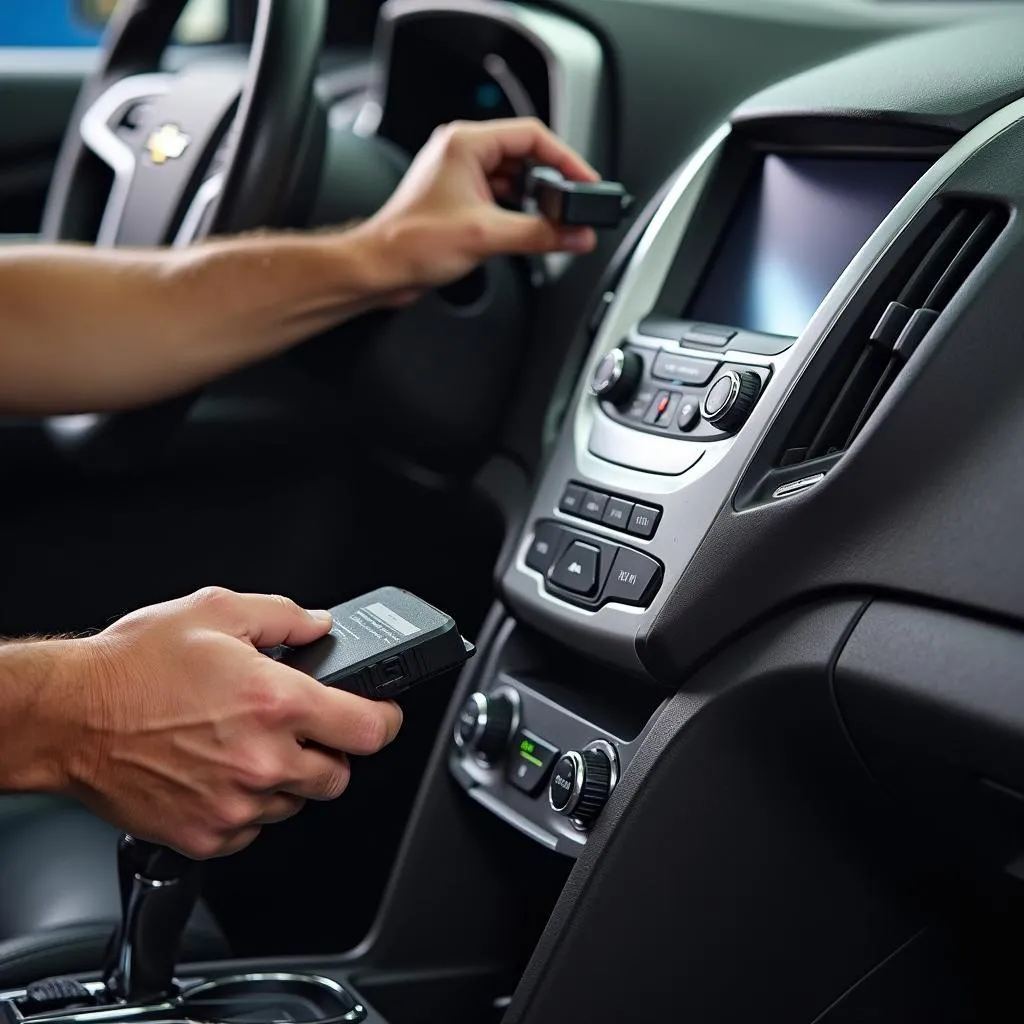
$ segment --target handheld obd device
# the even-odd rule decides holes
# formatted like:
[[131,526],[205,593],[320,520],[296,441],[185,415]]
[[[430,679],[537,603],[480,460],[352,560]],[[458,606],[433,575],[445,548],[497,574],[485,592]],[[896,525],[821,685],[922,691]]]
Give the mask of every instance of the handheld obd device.
[[612,181],[580,182],[567,179],[556,169],[544,166],[534,166],[526,171],[522,189],[524,201],[532,202],[540,214],[553,223],[566,227],[591,227],[597,229],[615,228],[620,225],[633,202],[633,198],[621,183]]
[[454,619],[409,592],[393,587],[385,587],[330,609],[335,622],[329,634],[307,646],[287,649],[277,657],[280,662],[312,676],[322,683],[374,700],[391,700],[428,680],[460,667],[476,652],[474,646],[462,637]]

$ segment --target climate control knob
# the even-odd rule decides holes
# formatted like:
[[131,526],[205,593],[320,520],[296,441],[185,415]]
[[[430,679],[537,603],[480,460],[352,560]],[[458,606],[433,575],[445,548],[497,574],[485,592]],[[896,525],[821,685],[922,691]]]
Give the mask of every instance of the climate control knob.
[[502,687],[488,695],[480,692],[475,692],[468,697],[461,710],[455,725],[454,737],[457,748],[473,754],[483,762],[492,763],[502,758],[519,723],[519,696],[512,688]]
[[617,781],[618,763],[614,747],[603,741],[597,741],[581,751],[567,751],[556,764],[549,786],[549,803],[553,810],[569,818],[578,828],[587,828],[598,816],[606,804]]
[[708,390],[703,399],[701,411],[705,419],[713,426],[725,432],[731,432],[741,427],[753,409],[762,388],[760,376],[752,371],[726,370],[717,377]]
[[617,348],[606,354],[597,366],[593,374],[590,387],[593,395],[601,400],[619,404],[632,397],[641,379],[643,371],[643,359],[636,353]]

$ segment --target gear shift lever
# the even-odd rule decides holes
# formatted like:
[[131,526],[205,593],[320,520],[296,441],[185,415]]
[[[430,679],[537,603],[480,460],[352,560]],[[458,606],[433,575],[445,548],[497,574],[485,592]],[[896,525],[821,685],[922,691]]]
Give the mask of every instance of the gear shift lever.
[[174,972],[185,927],[200,893],[202,872],[199,864],[167,848],[124,835],[118,847],[118,866],[122,908],[122,917],[104,977],[110,996],[117,1001],[133,1004],[158,1002],[175,994]]

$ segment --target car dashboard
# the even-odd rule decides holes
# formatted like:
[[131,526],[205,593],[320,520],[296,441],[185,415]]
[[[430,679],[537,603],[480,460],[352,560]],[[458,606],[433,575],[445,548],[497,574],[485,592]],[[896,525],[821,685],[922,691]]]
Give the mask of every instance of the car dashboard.
[[[1024,854],[1023,550],[1024,406],[1021,396],[1024,104],[1021,5],[574,0],[555,5],[497,0],[386,0],[366,51],[331,37],[317,88],[323,118],[308,147],[324,168],[296,175],[303,228],[372,215],[437,126],[451,120],[535,116],[638,198],[622,231],[603,233],[595,255],[493,260],[471,277],[408,307],[347,325],[347,345],[319,338],[289,356],[325,394],[339,436],[354,437],[426,492],[485,503],[503,528],[490,608],[429,756],[375,925],[361,947],[314,965],[315,973],[353,992],[367,1021],[763,1020],[987,1022],[1015,992]],[[434,542],[414,507],[402,521],[404,552]],[[457,581],[474,531],[444,552]]]

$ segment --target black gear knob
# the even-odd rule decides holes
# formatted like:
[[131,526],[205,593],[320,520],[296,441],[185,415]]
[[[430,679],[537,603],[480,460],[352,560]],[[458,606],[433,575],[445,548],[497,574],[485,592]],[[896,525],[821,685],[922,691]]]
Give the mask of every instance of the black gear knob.
[[112,997],[117,1001],[134,1004],[158,1002],[175,994],[174,972],[185,928],[200,894],[202,878],[201,865],[170,849],[125,835],[118,846],[118,866],[122,915],[105,974],[105,982]]

